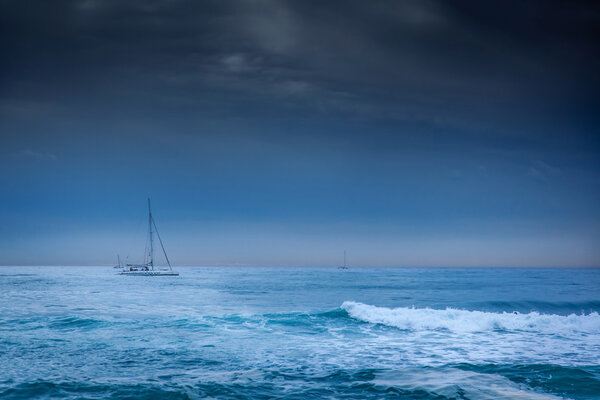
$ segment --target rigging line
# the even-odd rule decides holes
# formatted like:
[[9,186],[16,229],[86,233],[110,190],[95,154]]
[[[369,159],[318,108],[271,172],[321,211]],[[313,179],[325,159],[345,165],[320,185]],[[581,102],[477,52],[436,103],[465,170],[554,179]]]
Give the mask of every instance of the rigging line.
[[149,245],[148,247],[149,238],[149,234],[146,235],[146,240],[144,250],[143,265],[145,265],[148,263]]
[[165,257],[170,269],[172,270],[171,264],[165,251],[163,243],[157,228],[155,223],[154,218],[152,218],[152,222],[154,226],[157,236],[159,239],[160,244],[163,251],[163,253]]

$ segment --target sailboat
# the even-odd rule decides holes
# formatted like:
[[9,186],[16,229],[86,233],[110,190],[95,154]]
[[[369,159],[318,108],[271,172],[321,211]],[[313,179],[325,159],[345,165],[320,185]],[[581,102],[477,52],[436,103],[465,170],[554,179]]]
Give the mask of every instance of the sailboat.
[[120,257],[117,253],[118,264],[113,267],[113,268],[118,269],[122,269],[122,264],[120,258]]
[[348,268],[346,264],[346,250],[344,250],[344,261],[343,266],[337,267],[340,269],[348,269]]
[[[119,274],[122,275],[149,276],[177,276],[180,274],[173,270],[157,228],[153,216],[152,216],[150,199],[148,197],[148,236],[148,240],[145,252],[145,259],[143,264],[126,264],[125,266]],[[154,233],[155,232],[169,268],[155,266],[154,259]]]

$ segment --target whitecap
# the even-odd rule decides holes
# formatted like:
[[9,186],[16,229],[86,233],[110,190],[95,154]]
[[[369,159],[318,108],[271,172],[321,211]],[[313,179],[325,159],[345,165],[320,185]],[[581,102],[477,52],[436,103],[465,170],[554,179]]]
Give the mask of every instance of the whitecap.
[[498,313],[447,308],[443,310],[427,308],[410,308],[406,307],[394,308],[380,307],[346,300],[341,306],[351,317],[361,321],[395,327],[401,329],[415,331],[438,330],[446,330],[454,332],[511,331],[524,331],[558,335],[583,334],[600,334],[600,315],[596,312],[585,315],[579,315],[573,314],[566,316],[551,314],[541,314],[537,312],[523,313]]

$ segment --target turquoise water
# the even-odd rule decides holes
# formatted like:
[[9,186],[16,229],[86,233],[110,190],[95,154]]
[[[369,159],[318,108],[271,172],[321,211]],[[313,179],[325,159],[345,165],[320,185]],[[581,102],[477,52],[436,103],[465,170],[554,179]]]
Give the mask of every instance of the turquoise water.
[[0,267],[0,399],[62,398],[251,399],[393,398],[428,399],[600,399],[600,269],[507,269],[373,268],[179,268],[180,277],[140,277],[118,276],[113,269],[102,267]]

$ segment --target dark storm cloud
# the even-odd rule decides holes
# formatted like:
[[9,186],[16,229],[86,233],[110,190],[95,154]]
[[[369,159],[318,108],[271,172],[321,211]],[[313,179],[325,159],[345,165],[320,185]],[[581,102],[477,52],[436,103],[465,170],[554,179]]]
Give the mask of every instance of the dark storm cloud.
[[[143,127],[164,125],[170,128],[170,135],[184,134],[207,135],[209,131],[264,136],[285,126],[291,137],[300,120],[323,141],[342,135],[361,149],[366,145],[384,148],[443,141],[450,147],[467,142],[486,151],[513,151],[525,147],[599,147],[596,133],[599,85],[599,6],[585,2],[506,2],[492,5],[475,2],[405,1],[329,1],[325,2],[259,1],[232,2],[214,1],[84,1],[2,2],[2,19],[1,112],[8,117],[5,137],[17,135],[11,120],[26,115],[71,122],[81,135],[91,135],[94,129],[82,129],[86,122],[95,119],[101,128],[105,136],[123,129],[138,137],[131,124]],[[32,126],[33,138],[49,134]],[[69,142],[70,133],[57,142]]]
[[[257,113],[294,115],[317,112],[326,116],[346,115],[420,121],[463,128],[477,128],[504,125],[517,130],[530,113],[542,113],[588,100],[597,93],[598,43],[593,39],[598,30],[598,10],[588,4],[543,2],[535,3],[508,2],[492,6],[474,2],[410,1],[406,2],[356,1],[306,2],[263,1],[235,2],[133,1],[89,1],[3,3],[3,53],[9,55],[2,71],[4,92],[8,95],[30,91],[52,97],[59,91],[75,98],[91,94],[138,102],[141,95],[149,105],[173,104],[195,111],[235,113],[243,117]],[[514,114],[512,124],[502,118],[502,109]]]

